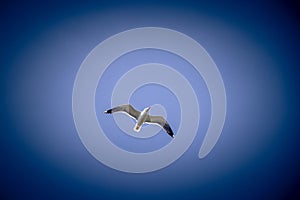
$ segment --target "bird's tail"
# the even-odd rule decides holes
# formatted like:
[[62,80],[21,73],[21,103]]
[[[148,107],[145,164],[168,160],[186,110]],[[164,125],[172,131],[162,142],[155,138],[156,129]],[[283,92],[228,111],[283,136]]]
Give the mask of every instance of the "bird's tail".
[[139,132],[141,128],[141,126],[137,124],[136,124],[134,128],[133,129],[135,132]]

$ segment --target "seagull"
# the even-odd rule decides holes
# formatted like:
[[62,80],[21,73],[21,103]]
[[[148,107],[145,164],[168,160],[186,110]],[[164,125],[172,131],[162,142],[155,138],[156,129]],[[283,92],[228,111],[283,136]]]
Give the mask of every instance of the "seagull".
[[122,112],[128,115],[137,121],[136,124],[133,129],[135,132],[139,132],[141,128],[143,123],[154,124],[158,125],[163,128],[166,132],[168,134],[173,138],[174,138],[174,134],[168,122],[161,116],[152,116],[148,114],[149,111],[151,107],[147,107],[141,112],[137,110],[132,106],[129,104],[124,104],[126,105],[121,105],[110,109],[103,112],[106,114],[112,114],[118,112]]

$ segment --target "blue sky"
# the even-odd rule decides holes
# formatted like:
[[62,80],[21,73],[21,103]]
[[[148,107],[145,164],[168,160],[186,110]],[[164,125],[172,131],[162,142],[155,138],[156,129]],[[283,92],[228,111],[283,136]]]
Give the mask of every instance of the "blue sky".
[[[7,3],[1,7],[2,42],[0,75],[2,95],[1,106],[1,135],[3,139],[2,146],[1,179],[2,195],[7,198],[17,199],[21,198],[42,199],[64,198],[73,199],[81,198],[114,199],[123,198],[138,199],[145,198],[200,199],[271,199],[296,197],[300,178],[298,153],[299,129],[297,125],[298,97],[298,70],[299,22],[296,15],[298,7],[279,2],[270,3],[261,1],[245,3],[230,1],[222,3],[216,2],[187,1],[139,2],[100,1],[87,3],[61,1],[57,3]],[[85,148],[79,139],[72,116],[72,91],[77,71],[85,58],[94,47],[107,38],[122,31],[143,26],[157,26],[177,30],[193,38],[203,46],[213,59],[222,74],[227,94],[227,116],[222,135],[212,152],[205,158],[201,160],[197,157],[210,117],[210,103],[208,91],[203,81],[189,64],[175,55],[157,50],[145,50],[133,52],[118,59],[108,68],[98,86],[96,96],[97,117],[106,130],[117,134],[119,130],[111,120],[101,114],[110,104],[110,92],[116,80],[132,66],[149,62],[158,62],[172,66],[188,79],[196,92],[200,105],[201,118],[197,135],[193,143],[184,155],[170,166],[155,172],[144,174],[128,174],[111,169],[97,161]],[[150,85],[139,88],[132,96],[132,101],[140,109],[149,104],[162,103],[170,114],[170,119],[175,131],[178,127],[178,103],[174,95],[166,88],[156,85]],[[132,151],[143,151],[156,149],[170,142],[168,136],[162,132],[148,141],[124,137],[109,136],[111,140],[122,147]],[[153,97],[153,92],[158,92],[166,96]]]

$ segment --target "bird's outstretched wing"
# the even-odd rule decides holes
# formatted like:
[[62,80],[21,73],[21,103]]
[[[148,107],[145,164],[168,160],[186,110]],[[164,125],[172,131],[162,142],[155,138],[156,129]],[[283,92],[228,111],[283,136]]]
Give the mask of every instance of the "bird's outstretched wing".
[[174,138],[174,134],[168,122],[161,116],[154,116],[148,115],[145,122],[147,123],[151,123],[156,124],[160,126],[173,138]]
[[134,107],[129,104],[124,104],[126,105],[121,105],[105,111],[104,113],[107,114],[111,114],[117,112],[123,112],[127,114],[131,117],[137,120],[140,115],[140,112],[134,108]]

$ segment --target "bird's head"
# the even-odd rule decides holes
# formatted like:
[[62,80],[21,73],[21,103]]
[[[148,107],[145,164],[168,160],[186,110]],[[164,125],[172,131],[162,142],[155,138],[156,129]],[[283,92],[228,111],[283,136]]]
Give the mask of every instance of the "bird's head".
[[147,111],[148,113],[151,108],[151,106],[147,107],[145,109],[146,113]]

